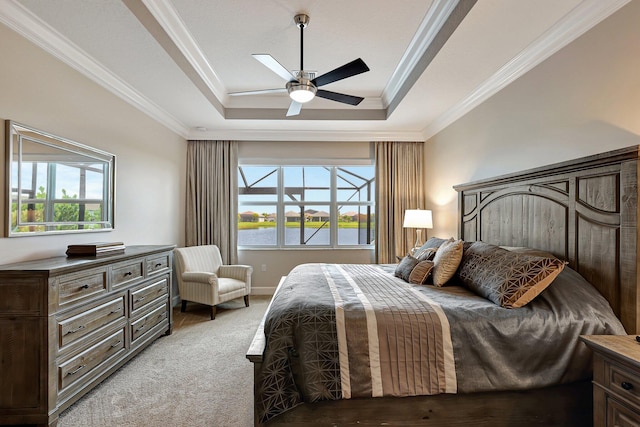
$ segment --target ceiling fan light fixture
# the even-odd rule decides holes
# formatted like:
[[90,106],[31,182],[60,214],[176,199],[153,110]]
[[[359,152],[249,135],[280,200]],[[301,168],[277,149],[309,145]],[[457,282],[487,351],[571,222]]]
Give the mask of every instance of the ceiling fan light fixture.
[[292,100],[302,104],[306,103],[310,101],[315,97],[317,90],[316,86],[309,81],[304,80],[302,81],[292,81],[287,83],[286,87],[290,97]]

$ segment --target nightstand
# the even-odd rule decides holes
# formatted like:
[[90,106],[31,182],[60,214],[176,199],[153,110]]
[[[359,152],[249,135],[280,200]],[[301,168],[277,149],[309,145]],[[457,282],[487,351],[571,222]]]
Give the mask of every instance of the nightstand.
[[594,355],[593,362],[594,427],[633,426],[640,426],[640,343],[636,341],[635,335],[624,336],[606,335],[592,335],[580,337],[593,351]]

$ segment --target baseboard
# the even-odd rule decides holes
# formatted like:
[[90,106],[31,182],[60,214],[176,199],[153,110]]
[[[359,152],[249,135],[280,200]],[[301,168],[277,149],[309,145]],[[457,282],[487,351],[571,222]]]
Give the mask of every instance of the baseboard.
[[251,291],[251,295],[267,295],[271,296],[275,293],[276,287],[270,286],[252,286]]

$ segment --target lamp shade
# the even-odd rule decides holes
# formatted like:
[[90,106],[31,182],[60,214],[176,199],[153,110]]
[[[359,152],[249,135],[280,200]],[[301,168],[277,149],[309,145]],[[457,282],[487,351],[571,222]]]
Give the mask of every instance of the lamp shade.
[[424,228],[429,229],[433,228],[432,216],[432,212],[430,210],[410,209],[405,211],[404,220],[403,224],[403,228]]

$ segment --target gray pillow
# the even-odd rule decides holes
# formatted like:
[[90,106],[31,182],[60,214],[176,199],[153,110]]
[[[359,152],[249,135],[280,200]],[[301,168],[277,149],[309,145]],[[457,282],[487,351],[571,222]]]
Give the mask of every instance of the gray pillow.
[[395,270],[394,275],[408,282],[411,273],[413,269],[420,261],[417,259],[407,254],[400,262],[397,266]]

